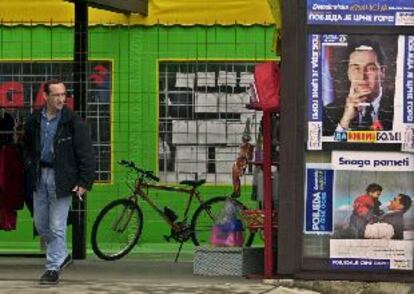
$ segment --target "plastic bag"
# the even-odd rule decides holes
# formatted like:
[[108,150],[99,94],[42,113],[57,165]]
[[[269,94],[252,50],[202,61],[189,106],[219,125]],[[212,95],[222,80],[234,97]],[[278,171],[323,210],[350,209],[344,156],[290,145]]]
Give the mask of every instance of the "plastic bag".
[[213,246],[232,247],[239,246],[243,246],[244,239],[243,238],[243,225],[241,221],[238,217],[238,209],[236,205],[232,199],[227,199],[222,210],[215,224],[212,229],[211,236],[211,243]]

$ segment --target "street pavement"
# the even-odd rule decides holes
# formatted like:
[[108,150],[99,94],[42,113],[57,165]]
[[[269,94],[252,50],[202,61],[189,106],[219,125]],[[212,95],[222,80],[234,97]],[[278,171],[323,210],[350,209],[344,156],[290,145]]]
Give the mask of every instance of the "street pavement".
[[60,283],[55,286],[47,286],[39,285],[39,279],[44,270],[43,266],[44,258],[13,257],[0,256],[0,294],[65,293],[73,294],[84,293],[92,294],[97,293],[107,293],[116,294],[120,293],[179,294],[193,293],[214,294],[260,294],[316,294],[320,293],[337,294],[383,294],[414,294],[414,284],[408,283],[332,281],[309,281],[290,279],[272,279],[264,280],[260,277],[250,278],[230,276],[202,276],[193,274],[193,262],[187,258],[175,263],[169,259],[162,258],[158,259],[153,255],[148,258],[126,258],[116,261],[106,261],[100,260],[93,256],[89,256],[86,260],[77,260],[62,273]]
[[62,273],[60,283],[56,286],[47,286],[39,285],[38,280],[43,272],[43,258],[9,257],[0,257],[0,293],[10,293],[14,294],[27,293],[135,293],[207,293],[229,293],[299,293],[286,288],[285,292],[282,287],[264,283],[262,279],[248,279],[241,277],[221,277],[199,276],[193,274],[192,261],[178,262],[125,259],[117,261],[102,261],[95,258],[89,258],[85,260],[77,260]]

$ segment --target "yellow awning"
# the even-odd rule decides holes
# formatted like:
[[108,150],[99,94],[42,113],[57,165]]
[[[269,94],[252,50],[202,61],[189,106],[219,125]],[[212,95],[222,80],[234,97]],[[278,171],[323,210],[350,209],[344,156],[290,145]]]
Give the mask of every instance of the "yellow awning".
[[[135,14],[129,16],[124,14],[111,12],[99,9],[89,8],[89,21],[90,25],[99,24],[137,24],[148,25],[161,24],[172,25],[176,24],[187,25],[212,25],[216,24],[225,25],[241,24],[245,25],[256,24],[274,24],[275,22],[267,0],[149,0],[147,17]],[[33,23],[33,24],[44,23],[62,24],[67,25],[73,24],[74,20],[74,4],[61,0],[16,0],[4,1],[0,1],[0,17],[4,24]]]
[[268,3],[271,9],[272,14],[277,28],[275,35],[274,43],[273,45],[273,49],[280,54],[281,50],[281,39],[282,19],[282,13],[281,0],[268,0]]
[[281,4],[281,0],[268,0],[269,6],[270,4],[271,12],[272,13],[276,26],[279,28],[281,28],[282,24],[282,19]]

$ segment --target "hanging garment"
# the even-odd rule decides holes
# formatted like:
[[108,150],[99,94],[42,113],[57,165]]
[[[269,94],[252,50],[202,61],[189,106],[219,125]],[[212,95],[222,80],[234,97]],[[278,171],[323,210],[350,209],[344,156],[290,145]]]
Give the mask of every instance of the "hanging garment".
[[24,205],[24,192],[23,169],[23,162],[16,147],[11,145],[0,146],[0,230],[12,230],[16,228],[17,215],[16,210],[22,209]]
[[276,62],[270,61],[257,64],[254,70],[254,85],[257,95],[261,109],[265,111],[278,112],[280,107],[280,73],[279,66]]
[[5,207],[1,207],[0,210],[0,230],[10,231],[16,229],[17,216],[17,212],[15,210],[11,210]]
[[0,206],[15,210],[22,209],[24,204],[24,187],[23,168],[23,164],[21,156],[20,156],[16,147],[11,145],[8,145],[0,147]]

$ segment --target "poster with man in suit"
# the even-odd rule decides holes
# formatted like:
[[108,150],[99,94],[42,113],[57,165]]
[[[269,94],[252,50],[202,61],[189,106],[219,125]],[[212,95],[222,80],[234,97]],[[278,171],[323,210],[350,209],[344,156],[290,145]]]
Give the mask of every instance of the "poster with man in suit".
[[[354,35],[341,35],[311,34],[308,41],[308,68],[307,72],[308,90],[308,150],[322,150],[322,143],[330,142],[341,143],[409,144],[412,140],[413,116],[413,83],[414,37],[410,36],[386,35],[382,36]],[[413,147],[402,148],[408,151]]]

